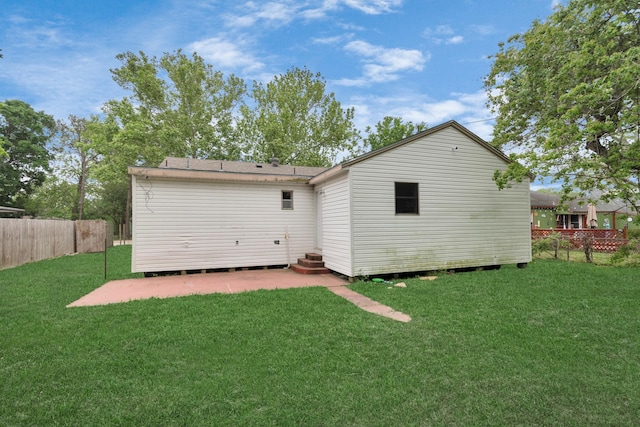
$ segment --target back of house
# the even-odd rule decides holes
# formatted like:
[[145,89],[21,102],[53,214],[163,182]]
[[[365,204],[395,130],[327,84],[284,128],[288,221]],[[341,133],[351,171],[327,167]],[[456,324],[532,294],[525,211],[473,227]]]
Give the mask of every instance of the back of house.
[[322,198],[322,213],[318,216],[323,223],[323,254],[327,267],[350,277],[473,267],[498,266],[504,264],[525,264],[531,261],[529,193],[529,180],[516,183],[510,188],[499,190],[493,179],[494,171],[505,169],[509,161],[503,154],[457,123],[448,122],[381,149],[347,162],[311,179],[316,191]]
[[350,277],[510,264],[527,264],[531,259],[529,181],[517,183],[500,191],[493,180],[494,171],[506,169],[508,158],[456,122],[448,122],[381,149],[342,163],[330,169],[282,165],[167,158],[159,168],[130,168],[133,182],[133,242],[132,271],[137,272],[200,270],[293,264],[307,252],[319,252],[330,270]]

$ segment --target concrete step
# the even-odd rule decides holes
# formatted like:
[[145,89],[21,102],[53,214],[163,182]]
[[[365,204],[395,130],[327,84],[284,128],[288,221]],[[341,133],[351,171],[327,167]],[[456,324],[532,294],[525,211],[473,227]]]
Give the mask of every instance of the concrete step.
[[293,264],[290,266],[292,271],[302,274],[329,274],[330,270],[324,267],[307,267],[297,264]]
[[323,261],[313,260],[305,258],[298,258],[298,264],[305,267],[314,268],[320,268],[324,267],[324,263]]
[[322,255],[314,253],[306,253],[305,256],[306,259],[317,261],[322,261]]

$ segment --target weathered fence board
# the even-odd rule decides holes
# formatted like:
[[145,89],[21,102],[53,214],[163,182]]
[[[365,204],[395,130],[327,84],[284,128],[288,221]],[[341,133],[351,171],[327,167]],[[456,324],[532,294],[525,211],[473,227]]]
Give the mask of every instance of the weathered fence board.
[[0,218],[0,269],[18,266],[27,263],[61,256],[77,252],[83,253],[104,251],[106,238],[106,247],[113,247],[113,225],[102,220],[83,220],[79,221],[59,220],[22,219]]
[[91,253],[104,251],[105,247],[105,239],[107,247],[113,246],[113,225],[102,220],[80,220],[75,222],[76,238],[76,251],[79,253]]
[[74,221],[54,220],[20,219],[0,218],[0,268],[6,268],[44,259],[52,258],[75,252]]

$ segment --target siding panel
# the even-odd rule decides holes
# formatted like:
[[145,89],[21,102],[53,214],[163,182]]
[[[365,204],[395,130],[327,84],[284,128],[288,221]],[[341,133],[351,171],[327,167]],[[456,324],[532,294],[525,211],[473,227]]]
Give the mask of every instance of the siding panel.
[[[134,272],[172,271],[276,265],[295,263],[297,258],[314,248],[314,194],[311,186],[291,183],[243,183],[200,181],[172,179],[144,179],[134,176],[133,230],[134,236],[132,267]],[[281,210],[281,190],[292,190],[294,195],[294,210]]]
[[[527,262],[531,260],[530,237],[529,182],[523,182],[500,192],[492,179],[495,169],[505,169],[505,163],[489,151],[453,128],[447,128],[354,165],[350,169],[353,197],[353,275],[364,275]],[[396,181],[417,182],[419,186],[419,215],[395,215],[394,185]]]
[[315,190],[323,192],[323,212],[322,216],[323,222],[323,259],[327,268],[348,276],[352,276],[351,241],[351,223],[349,201],[350,201],[349,180],[348,173],[319,185]]

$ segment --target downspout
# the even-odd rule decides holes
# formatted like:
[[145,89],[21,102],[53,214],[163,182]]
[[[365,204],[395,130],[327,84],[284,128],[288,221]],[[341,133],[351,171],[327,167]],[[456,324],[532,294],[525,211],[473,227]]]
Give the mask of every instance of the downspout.
[[286,267],[283,269],[289,269],[290,267],[290,250],[289,239],[288,226],[289,225],[285,226],[285,233],[284,238],[286,243],[287,263]]

